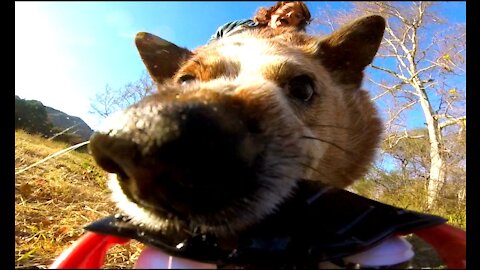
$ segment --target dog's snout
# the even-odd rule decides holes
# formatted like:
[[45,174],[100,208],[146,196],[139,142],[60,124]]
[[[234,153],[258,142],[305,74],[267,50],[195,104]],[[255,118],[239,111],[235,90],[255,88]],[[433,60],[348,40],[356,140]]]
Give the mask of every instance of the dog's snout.
[[177,104],[160,104],[157,109],[146,109],[151,103],[140,103],[124,112],[123,118],[128,119],[119,126],[119,121],[112,120],[114,127],[94,134],[91,139],[90,149],[98,165],[135,185],[138,192],[155,190],[159,188],[167,193],[174,189],[190,194],[189,200],[195,201],[192,197],[203,196],[203,204],[209,202],[204,197],[216,193],[215,198],[222,198],[222,191],[233,189],[243,190],[254,177],[251,169],[262,148],[255,133],[251,133],[252,120],[244,116],[242,112],[225,103],[206,104],[194,101]]

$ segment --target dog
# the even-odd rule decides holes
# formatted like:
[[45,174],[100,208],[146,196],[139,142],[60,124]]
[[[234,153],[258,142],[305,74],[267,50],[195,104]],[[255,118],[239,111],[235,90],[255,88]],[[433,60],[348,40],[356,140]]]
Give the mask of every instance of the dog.
[[386,21],[380,16],[372,15],[358,19],[323,38],[309,35],[289,27],[252,29],[214,41],[191,51],[148,33],[138,33],[135,40],[139,53],[158,89],[155,93],[128,108],[109,117],[102,128],[91,137],[90,149],[98,165],[110,173],[109,185],[117,206],[133,220],[153,230],[164,231],[173,228],[179,231],[186,228],[222,236],[235,234],[252,226],[276,211],[279,205],[293,195],[299,180],[318,181],[339,188],[345,188],[364,175],[372,162],[381,137],[382,122],[367,92],[361,88],[365,67],[371,63],[381,43]]

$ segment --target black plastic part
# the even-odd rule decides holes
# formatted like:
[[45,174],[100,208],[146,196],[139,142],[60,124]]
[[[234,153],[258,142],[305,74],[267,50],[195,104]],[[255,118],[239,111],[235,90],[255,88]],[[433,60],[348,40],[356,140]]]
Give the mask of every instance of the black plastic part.
[[319,262],[338,259],[370,248],[396,233],[406,234],[415,230],[445,223],[447,221],[440,217],[399,208],[368,199],[348,191],[327,186],[318,182],[308,181],[301,181],[292,197],[280,206],[276,212],[249,229],[238,234],[234,245],[222,246],[223,241],[210,234],[163,232],[148,231],[142,226],[132,224],[127,217],[119,215],[105,218],[89,225],[84,229],[95,232],[131,238],[151,246],[156,247],[171,255],[221,265],[261,266],[306,268],[315,267]]

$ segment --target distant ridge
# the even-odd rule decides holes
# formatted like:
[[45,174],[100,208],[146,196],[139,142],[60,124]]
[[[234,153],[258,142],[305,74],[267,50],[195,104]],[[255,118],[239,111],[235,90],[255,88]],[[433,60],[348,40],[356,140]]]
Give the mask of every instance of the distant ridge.
[[79,117],[69,115],[63,112],[47,106],[44,106],[46,110],[49,119],[52,124],[56,127],[60,128],[65,129],[73,127],[68,133],[73,133],[78,135],[85,140],[89,140],[90,136],[95,132]]

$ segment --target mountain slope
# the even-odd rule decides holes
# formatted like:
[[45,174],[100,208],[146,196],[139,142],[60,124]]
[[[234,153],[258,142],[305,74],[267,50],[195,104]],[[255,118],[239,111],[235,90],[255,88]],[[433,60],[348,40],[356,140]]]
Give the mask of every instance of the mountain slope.
[[69,115],[63,112],[47,106],[45,106],[49,120],[54,126],[65,129],[72,127],[75,127],[70,130],[71,133],[77,134],[85,140],[89,140],[90,137],[94,132],[81,118],[74,116]]

